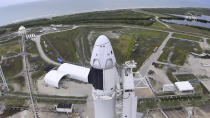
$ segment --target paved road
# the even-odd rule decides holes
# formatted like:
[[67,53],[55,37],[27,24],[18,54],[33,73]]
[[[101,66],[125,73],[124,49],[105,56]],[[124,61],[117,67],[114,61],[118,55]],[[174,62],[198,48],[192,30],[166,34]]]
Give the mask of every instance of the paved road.
[[150,56],[143,64],[140,68],[139,71],[142,76],[146,76],[149,70],[149,67],[153,64],[151,63],[156,62],[162,53],[163,51],[163,49],[166,45],[168,41],[172,36],[173,32],[169,32],[169,34],[160,46],[157,51]]
[[167,24],[161,21],[160,21],[158,16],[155,16],[156,21],[160,22],[162,24],[168,28],[168,29],[175,30],[172,28]]
[[53,33],[66,31],[71,30],[78,28],[78,26],[74,26],[70,29],[63,30],[52,32],[44,33],[40,35],[39,35],[35,38],[31,40],[35,42],[39,53],[42,59],[46,62],[53,65],[58,66],[62,64],[57,62],[56,62],[52,60],[47,56],[43,50],[42,46],[41,45],[41,36],[44,35]]
[[36,44],[38,51],[42,59],[46,62],[50,64],[58,66],[62,64],[56,62],[52,60],[47,56],[43,50],[41,45],[40,42],[40,36],[36,36],[38,37],[32,40],[36,43]]

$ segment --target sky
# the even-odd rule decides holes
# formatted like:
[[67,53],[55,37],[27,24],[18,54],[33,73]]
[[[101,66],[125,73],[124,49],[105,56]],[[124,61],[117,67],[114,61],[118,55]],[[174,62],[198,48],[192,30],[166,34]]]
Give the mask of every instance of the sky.
[[120,9],[133,8],[146,8],[175,7],[201,7],[210,8],[210,0],[0,0],[0,26],[3,25],[32,19],[48,17],[77,13],[95,11]]
[[0,0],[0,7],[5,7],[15,5],[27,3],[39,1],[42,1],[40,0]]
[[[188,3],[193,5],[194,6],[198,5],[199,6],[208,7],[208,4],[210,8],[210,0],[159,0],[158,1],[162,2],[169,3],[174,4],[172,3],[183,4],[181,3],[185,4],[189,4]],[[0,0],[0,7],[6,7],[14,5],[23,4],[32,2],[41,1],[51,1],[49,0]],[[99,0],[97,1],[102,3],[106,1],[107,0]],[[123,2],[128,1],[128,2],[131,0],[120,0]],[[142,0],[146,3],[147,1],[148,3],[148,0]],[[62,2],[62,0],[58,0],[56,1]],[[73,0],[68,0],[71,1],[75,1]],[[154,0],[153,1],[156,1],[157,1],[157,0]],[[113,0],[114,3],[115,0]],[[149,0],[149,1],[152,1],[152,0]]]

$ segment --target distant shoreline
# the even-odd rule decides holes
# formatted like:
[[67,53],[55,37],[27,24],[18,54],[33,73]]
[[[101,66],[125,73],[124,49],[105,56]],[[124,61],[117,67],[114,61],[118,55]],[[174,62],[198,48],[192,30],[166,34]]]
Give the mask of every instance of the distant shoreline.
[[44,19],[50,19],[54,17],[60,17],[72,15],[79,14],[94,12],[108,11],[123,10],[130,10],[145,9],[156,9],[169,8],[169,9],[173,8],[171,9],[176,8],[174,9],[178,8],[176,9],[185,8],[190,8],[201,9],[199,8],[204,9],[208,9],[210,8],[200,7],[169,7],[171,8],[167,7],[150,7],[152,8],[145,7],[141,7],[139,8],[132,8],[118,9],[114,9],[98,10],[92,10],[77,12],[72,13],[56,14],[52,15],[54,14],[44,15],[46,16],[40,16],[35,18],[35,17],[20,19],[7,24],[0,25],[0,27],[4,27],[6,26],[20,23],[25,22],[37,20]]

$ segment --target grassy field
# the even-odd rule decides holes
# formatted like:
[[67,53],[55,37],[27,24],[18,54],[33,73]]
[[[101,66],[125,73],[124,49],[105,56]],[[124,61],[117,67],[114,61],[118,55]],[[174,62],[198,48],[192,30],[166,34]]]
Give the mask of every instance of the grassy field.
[[195,92],[195,93],[200,95],[204,97],[204,96],[209,94],[208,90],[200,83],[196,83],[198,84],[193,85]]
[[210,39],[207,39],[207,42],[210,46]]
[[27,27],[40,26],[44,26],[52,24],[72,24],[97,23],[116,23],[131,24],[144,26],[148,26],[152,24],[153,22],[153,21],[149,19],[153,18],[153,16],[146,14],[138,12],[136,12],[132,10],[112,10],[108,11],[100,11],[84,13],[69,15],[62,16],[50,18],[51,19],[46,18],[42,19],[34,20],[27,21],[9,25],[4,28],[11,28],[12,31],[17,31],[20,25],[23,24]]
[[168,31],[169,29],[164,25],[157,21],[155,21],[152,25],[148,26],[150,28],[162,30],[164,30]]
[[128,30],[127,30],[125,34],[129,36],[136,38],[132,40],[134,40],[137,41],[139,45],[136,49],[136,50],[131,52],[131,54],[125,54],[127,55],[131,55],[129,59],[129,60],[133,59],[138,63],[137,68],[141,66],[146,59],[152,54],[155,47],[159,47],[168,34],[168,33],[159,32],[155,31],[144,30],[130,29]]
[[203,29],[189,26],[176,24],[172,23],[166,23],[168,24],[174,29],[177,31],[183,32],[191,34],[195,34],[199,36],[200,35],[205,35],[209,37],[210,37],[209,34],[210,34],[210,30]]
[[42,103],[55,104],[66,102],[64,103],[80,104],[85,104],[86,102],[87,101],[73,100],[58,100],[60,99],[56,100],[48,99],[42,99],[38,98],[36,99],[38,103]]
[[[99,35],[107,33],[108,32],[117,31],[120,29],[117,27],[110,27],[100,26],[96,27],[92,26],[94,27],[81,27],[76,29],[63,32],[56,33],[52,34],[45,35],[40,38],[42,38],[41,42],[42,46],[43,47],[46,54],[53,60],[57,61],[56,58],[57,57],[61,57],[64,61],[82,64],[87,65],[85,64],[89,64],[89,62],[91,55],[91,51],[96,39]],[[115,39],[111,37],[110,39],[114,44],[115,42],[117,43],[120,41],[118,40],[115,41]],[[44,41],[47,46],[46,48],[44,44],[44,43]]]
[[185,39],[196,41],[201,41],[202,42],[203,41],[202,38],[192,36],[181,34],[174,33],[172,36],[176,38],[180,38]]
[[2,65],[2,69],[4,73],[6,79],[8,79],[12,77],[21,72],[22,68],[23,68],[22,61],[22,57],[20,56],[13,58],[3,61]]
[[140,99],[138,100],[137,109],[138,112],[143,112],[147,110],[148,109],[154,109],[158,107],[157,105],[157,101],[153,98],[149,98],[151,99]]
[[170,61],[172,63],[178,65],[183,65],[185,63],[189,53],[191,52],[200,53],[202,52],[202,50],[198,43],[188,41],[184,41],[177,39],[172,39],[174,38],[170,39],[165,48],[163,49],[164,51],[161,56],[160,55],[159,61],[166,62]]
[[171,82],[173,83],[177,82],[177,80],[172,73],[177,71],[176,70],[175,68],[167,67],[167,71],[166,74]]
[[16,83],[21,86],[20,87],[20,88],[22,91],[25,86],[25,78],[22,76],[18,76],[20,77],[16,77],[8,80],[8,82],[12,83]]
[[197,77],[195,75],[191,74],[177,74],[179,75],[175,75],[179,80],[180,81],[187,81],[195,79],[197,79]]
[[[56,57],[60,55],[65,61],[83,64],[84,64],[85,61],[87,65],[89,62],[91,54],[92,47],[97,37],[102,34],[107,34],[108,38],[109,38],[112,44],[114,52],[116,56],[117,60],[118,63],[121,64],[128,60],[134,59],[138,63],[138,67],[140,67],[147,57],[152,53],[154,48],[159,46],[165,38],[167,35],[167,33],[146,30],[134,29],[123,28],[115,27],[108,28],[106,27],[82,27],[77,29],[69,31],[61,32],[52,34],[44,35],[42,38],[42,47],[44,47],[45,53],[47,53],[50,58],[56,61]],[[119,37],[117,38],[108,34],[107,33],[107,32],[112,33],[115,35],[119,35]],[[46,44],[47,42],[47,47],[44,46],[44,40]],[[139,46],[135,47],[135,44],[139,44],[137,45]],[[136,51],[133,51],[134,47],[137,49],[134,50]],[[58,52],[59,54],[55,53]]]
[[[179,96],[171,98],[161,98],[161,103],[160,103],[162,108],[175,107],[184,106],[182,105],[187,106],[195,106],[194,101],[198,101],[196,103],[197,105],[201,105],[200,102],[201,104],[201,98],[202,100],[201,96],[197,95],[187,95],[185,96]],[[199,104],[197,104],[198,102]]]
[[8,57],[9,56],[17,55],[20,51],[21,47],[18,41],[14,41],[12,42],[11,42],[3,44],[0,45],[0,56]]
[[[32,78],[33,80],[37,80],[38,79],[45,73],[44,70],[44,66],[48,64],[43,60],[42,59],[39,54],[36,46],[35,42],[34,42],[30,40],[29,40],[26,42],[27,46],[26,51],[29,53],[33,54],[36,58],[37,56],[37,60],[33,61],[32,60],[32,56],[28,56],[28,58],[30,65],[35,65],[37,66],[36,70],[32,73]],[[35,82],[37,81],[33,81]]]
[[139,11],[143,13],[148,14],[153,16],[164,17],[169,17],[171,16],[166,14],[160,13],[159,13],[147,10],[148,9],[139,9],[136,11]]
[[[78,29],[62,32],[45,35],[41,37],[43,39],[41,43],[42,43],[42,47],[44,47],[44,41],[49,46],[45,49],[45,53],[47,53],[47,51],[51,51],[48,54],[51,59],[56,60],[56,57],[62,56],[60,57],[62,58],[66,61],[77,63],[79,63],[79,60],[76,51],[76,42],[80,43],[80,41],[76,41],[76,40],[80,40],[80,38],[85,38],[85,35],[87,38],[88,30],[86,31],[85,29],[81,28]],[[58,52],[59,54],[55,53]],[[80,34],[83,33],[85,34]],[[87,51],[89,51],[88,49]]]
[[22,107],[20,106],[25,106],[28,104],[26,102],[27,98],[22,98],[14,97],[16,98],[8,96],[4,96],[0,98],[0,102],[1,100],[4,104],[5,102],[5,105],[10,106],[17,106],[15,107],[19,106]]

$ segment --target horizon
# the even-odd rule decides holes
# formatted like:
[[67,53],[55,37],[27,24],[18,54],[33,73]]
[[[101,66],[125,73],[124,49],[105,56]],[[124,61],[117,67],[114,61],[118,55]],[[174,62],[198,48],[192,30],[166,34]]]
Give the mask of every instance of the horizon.
[[129,0],[131,1],[123,0],[116,0],[112,1],[108,0],[107,1],[99,0],[86,1],[78,0],[79,1],[65,0],[61,1],[55,0],[30,0],[26,1],[22,0],[16,0],[15,2],[12,0],[0,0],[0,13],[2,18],[0,24],[0,26],[2,26],[10,24],[24,21],[29,20],[42,18],[58,16],[75,14],[76,13],[80,13],[96,11],[116,10],[117,9],[127,9],[148,8],[184,8],[182,7],[190,8],[188,7],[195,8],[210,8],[210,2],[208,2],[208,0],[158,0]]

